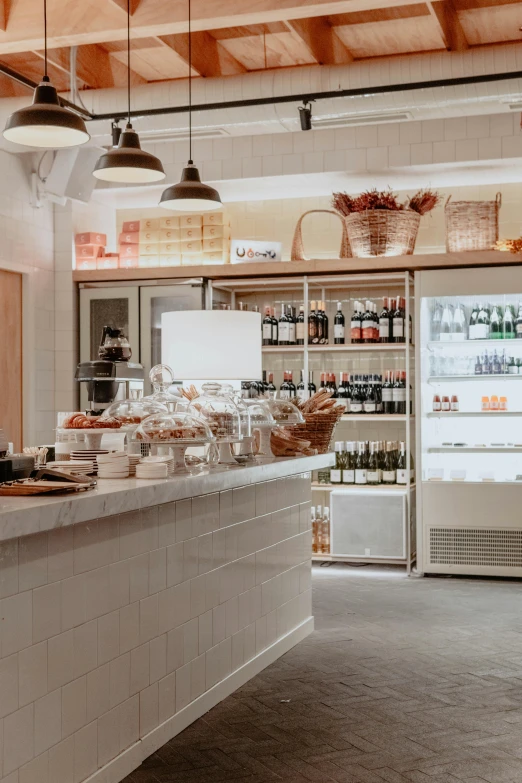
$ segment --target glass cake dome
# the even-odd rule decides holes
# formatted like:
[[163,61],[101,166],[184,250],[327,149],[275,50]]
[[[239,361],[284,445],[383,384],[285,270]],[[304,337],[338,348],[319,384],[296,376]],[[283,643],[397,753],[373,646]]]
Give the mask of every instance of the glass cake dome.
[[305,423],[305,420],[300,410],[292,403],[285,400],[277,399],[270,399],[265,401],[277,425],[291,426]]
[[215,438],[219,441],[231,441],[242,440],[242,431],[240,409],[232,397],[227,394],[223,394],[221,384],[213,382],[203,384],[201,395],[192,400],[188,408],[188,412],[203,419],[207,424]]
[[115,401],[106,409],[102,415],[101,420],[109,417],[119,421],[122,426],[140,424],[142,420],[153,414],[164,413],[168,411],[166,406],[153,400],[143,398],[141,399],[131,399]]
[[269,403],[269,399],[250,399],[244,400],[244,402],[249,411],[252,430],[261,427],[275,427],[278,423],[275,418],[270,409]]
[[150,371],[149,376],[153,389],[153,393],[143,399],[155,401],[167,406],[167,409],[171,410],[174,404],[178,402],[181,398],[181,383],[174,381],[174,374],[172,368],[164,364],[157,364]]
[[135,433],[135,439],[152,443],[166,443],[178,441],[191,441],[203,443],[207,443],[214,440],[211,430],[207,423],[193,412],[162,412],[152,414],[143,420]]

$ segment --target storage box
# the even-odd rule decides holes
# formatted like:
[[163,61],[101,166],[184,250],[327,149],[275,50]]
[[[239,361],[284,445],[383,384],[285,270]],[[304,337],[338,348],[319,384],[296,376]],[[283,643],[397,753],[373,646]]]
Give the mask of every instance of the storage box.
[[139,235],[139,244],[154,243],[159,243],[160,237],[160,230],[140,230]]
[[160,218],[160,229],[180,228],[180,216],[170,216],[166,217]]
[[120,244],[119,253],[120,257],[131,258],[138,258],[140,254],[140,245],[135,243],[131,244],[127,244],[123,243]]
[[122,231],[123,233],[130,232],[134,232],[152,230],[159,230],[160,226],[160,218],[152,218],[144,219],[142,218],[137,220],[123,222]]
[[181,247],[181,251],[182,255],[189,254],[201,254],[203,250],[202,244],[201,240],[187,240],[180,243]]
[[140,239],[140,235],[139,230],[135,232],[122,232],[119,236],[119,244],[139,244]]
[[139,248],[139,256],[150,255],[159,256],[160,250],[160,245],[157,243],[140,243]]
[[180,228],[180,238],[183,242],[183,240],[202,240],[202,226],[195,226],[193,227]]
[[204,252],[202,258],[202,264],[220,264],[229,263],[230,258],[228,252]]
[[96,259],[99,257],[104,255],[104,246],[99,245],[95,244],[89,244],[85,245],[76,245],[75,251],[76,253],[76,258],[92,258]]
[[169,256],[164,255],[160,256],[160,267],[180,266],[182,262],[182,257],[180,253],[176,255],[167,255]]
[[203,239],[203,250],[206,252],[213,252],[222,251],[228,250],[229,244],[229,240],[222,237],[216,237],[218,238]]
[[225,216],[223,211],[217,211],[213,212],[204,213],[203,218],[203,225],[225,225]]
[[80,233],[75,235],[75,245],[99,245],[104,247],[107,243],[107,238],[106,234],[99,233],[93,232],[88,232],[84,233]]
[[97,258],[76,258],[76,269],[80,271],[89,271],[97,269]]
[[230,239],[230,227],[222,225],[207,225],[203,224],[203,239],[209,239],[219,237]]
[[119,268],[126,268],[124,269],[133,268],[138,268],[138,256],[124,256],[120,255],[119,260]]
[[116,254],[112,254],[110,255],[97,258],[96,267],[98,269],[117,269],[119,264],[119,256]]
[[196,226],[202,227],[202,215],[180,215],[180,228],[188,228]]
[[181,255],[181,245],[180,241],[169,243],[162,243],[158,246],[160,256]]
[[160,257],[157,255],[140,255],[138,266],[147,268],[158,267],[160,264]]
[[176,228],[160,229],[159,234],[159,243],[170,243],[175,242],[180,240],[180,231],[179,227]]

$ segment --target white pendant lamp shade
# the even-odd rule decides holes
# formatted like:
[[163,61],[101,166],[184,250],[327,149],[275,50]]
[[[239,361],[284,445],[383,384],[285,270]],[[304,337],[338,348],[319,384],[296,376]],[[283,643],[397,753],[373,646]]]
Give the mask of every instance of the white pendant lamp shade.
[[32,104],[13,113],[8,119],[3,134],[4,138],[11,142],[25,146],[52,149],[65,148],[81,145],[88,141],[90,137],[83,119],[76,113],[60,105],[56,89],[50,82],[48,77],[44,76],[42,82],[36,87]]
[[218,191],[211,187],[201,182],[199,172],[196,166],[190,161],[183,171],[181,180],[178,184],[169,186],[162,194],[159,206],[172,210],[187,212],[204,212],[215,211],[223,207]]
[[124,184],[147,184],[157,182],[165,178],[165,174],[160,160],[155,156],[141,149],[139,137],[129,122],[126,128],[121,134],[117,147],[110,149],[99,158],[93,173],[97,179],[108,182]]

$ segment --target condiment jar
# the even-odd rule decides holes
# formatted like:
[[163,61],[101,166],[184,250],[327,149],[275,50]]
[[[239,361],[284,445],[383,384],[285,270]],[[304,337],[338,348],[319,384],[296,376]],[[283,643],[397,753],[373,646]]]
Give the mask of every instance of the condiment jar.
[[433,406],[432,408],[433,412],[440,412],[441,410],[441,400],[439,395],[435,394],[433,398]]
[[450,409],[455,412],[459,411],[459,403],[457,395],[453,395],[451,398]]
[[490,404],[489,397],[487,396],[482,396],[481,401],[481,411],[486,412],[490,410]]
[[499,410],[502,411],[507,411],[507,397],[503,396],[500,397],[499,406]]
[[492,411],[498,411],[499,409],[499,403],[498,396],[496,395],[492,395],[490,399],[490,405],[489,409]]
[[442,396],[441,404],[441,408],[442,412],[449,412],[451,409],[450,400],[449,396]]

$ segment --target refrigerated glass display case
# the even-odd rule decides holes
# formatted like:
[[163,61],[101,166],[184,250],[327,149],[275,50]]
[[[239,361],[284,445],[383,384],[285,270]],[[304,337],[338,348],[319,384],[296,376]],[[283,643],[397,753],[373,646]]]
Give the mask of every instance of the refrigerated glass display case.
[[428,573],[522,575],[522,519],[519,508],[522,497],[522,270],[511,266],[463,270],[425,271],[416,274],[418,339],[417,354],[420,382],[417,386],[418,431],[417,436],[417,467],[421,481],[417,491],[418,507],[419,570]]

